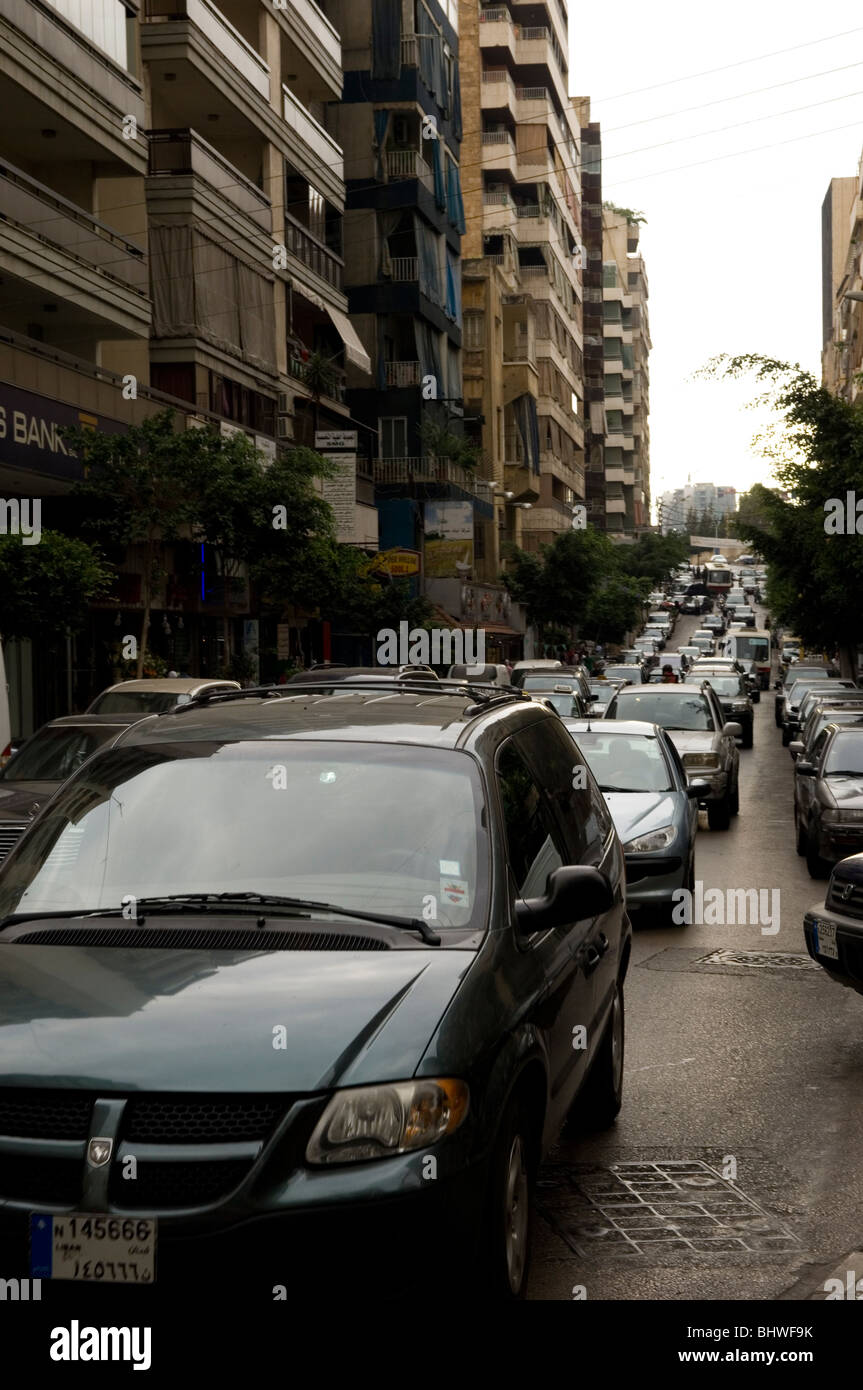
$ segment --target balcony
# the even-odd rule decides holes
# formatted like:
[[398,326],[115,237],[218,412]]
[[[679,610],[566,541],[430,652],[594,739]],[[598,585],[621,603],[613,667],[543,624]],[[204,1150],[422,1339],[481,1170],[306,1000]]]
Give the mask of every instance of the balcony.
[[[221,55],[221,59],[261,98],[269,104],[270,84],[269,66],[234,27],[211,0],[145,0],[142,30],[142,45],[144,56],[160,56],[156,50],[166,41],[169,45],[185,32],[196,45],[204,38],[207,47]],[[170,28],[171,35],[159,32]]]
[[478,480],[473,473],[447,459],[438,459],[431,457],[412,456],[374,460],[373,473],[375,484],[379,486],[408,486],[431,483],[456,486],[476,497]]
[[418,42],[415,34],[401,37],[400,62],[402,67],[407,67],[418,68]]
[[290,0],[287,5],[270,5],[269,9],[274,9],[277,20],[283,27],[306,64],[310,65],[329,87],[332,99],[340,98],[342,87],[342,57],[340,36],[314,0]]
[[509,131],[482,131],[482,168],[487,171],[500,171],[509,173],[513,180],[517,180],[519,175],[518,158],[515,143]]
[[418,257],[397,257],[390,260],[391,269],[389,277],[391,281],[399,283],[407,282],[412,283],[418,281]]
[[331,170],[340,182],[344,182],[344,160],[342,148],[337,143],[283,83],[283,114],[285,122],[304,147],[306,162],[317,168],[322,166]]
[[515,59],[515,31],[511,14],[505,6],[496,6],[481,10],[480,16],[479,40],[481,49],[506,49]]
[[398,360],[392,360],[385,363],[385,387],[418,387],[421,382],[420,361]]
[[199,180],[228,203],[233,211],[240,211],[269,237],[272,226],[270,199],[193,129],[151,130],[149,138],[149,175],[151,179],[168,182],[183,179]]
[[[346,399],[346,372],[331,366],[332,382],[329,390],[322,393],[323,398],[344,404]],[[309,368],[309,363],[298,356],[292,354],[288,359],[288,374],[297,380],[305,384],[307,380]]]
[[394,149],[387,152],[387,172],[389,180],[419,180],[430,192],[434,191],[432,171],[417,149]]
[[111,337],[147,335],[151,321],[147,266],[142,249],[87,212],[58,195],[11,164],[0,164],[0,250],[5,274],[26,282],[29,292],[70,302],[86,317],[91,315],[116,329],[102,336]]
[[312,236],[304,226],[286,212],[285,217],[285,244],[289,252],[315,273],[335,288],[342,289],[344,264],[343,260]]

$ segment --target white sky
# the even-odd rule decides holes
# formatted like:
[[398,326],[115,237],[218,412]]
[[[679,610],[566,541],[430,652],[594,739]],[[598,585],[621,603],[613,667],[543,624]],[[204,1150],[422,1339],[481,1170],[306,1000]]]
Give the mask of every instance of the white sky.
[[[603,198],[645,213],[641,242],[649,281],[651,481],[652,498],[691,479],[733,485],[740,491],[769,478],[767,463],[749,448],[763,414],[742,408],[757,390],[752,382],[692,382],[691,374],[716,353],[760,352],[797,362],[820,376],[821,324],[821,205],[831,177],[855,175],[863,141],[863,7],[858,0],[837,0],[823,7],[796,0],[728,0],[720,5],[664,0],[621,0],[589,7],[570,0],[571,91],[591,95],[591,118],[601,121],[603,146]],[[691,77],[720,66],[759,58],[715,75]],[[754,123],[714,134],[706,133],[746,120]]]

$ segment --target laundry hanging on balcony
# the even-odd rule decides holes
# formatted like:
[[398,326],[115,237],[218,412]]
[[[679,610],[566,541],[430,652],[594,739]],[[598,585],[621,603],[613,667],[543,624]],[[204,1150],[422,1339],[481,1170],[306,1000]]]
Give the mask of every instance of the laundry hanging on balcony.
[[447,154],[446,158],[448,215],[450,223],[464,236],[466,228],[460,178],[460,171],[455,162]]
[[388,171],[386,153],[392,123],[393,111],[386,109],[374,109],[373,114],[376,162],[375,175],[377,182],[388,183]]
[[401,0],[372,0],[372,59],[371,76],[373,80],[395,80],[399,78],[401,69]]
[[443,157],[440,139],[432,139],[431,143],[435,203],[439,210],[445,211],[447,207],[447,200],[443,169]]
[[438,395],[443,384],[441,361],[438,347],[437,334],[427,322],[419,318],[414,318],[415,337],[421,377],[433,377],[438,386]]
[[536,399],[528,393],[518,396],[512,404],[522,442],[525,459],[531,471],[538,475],[540,471],[540,443]]
[[446,252],[446,312],[449,318],[460,325],[462,317],[461,310],[461,281],[460,268],[457,260],[448,246]]
[[414,218],[418,263],[419,291],[440,308],[445,308],[445,303],[439,258],[438,237],[420,215],[416,214]]

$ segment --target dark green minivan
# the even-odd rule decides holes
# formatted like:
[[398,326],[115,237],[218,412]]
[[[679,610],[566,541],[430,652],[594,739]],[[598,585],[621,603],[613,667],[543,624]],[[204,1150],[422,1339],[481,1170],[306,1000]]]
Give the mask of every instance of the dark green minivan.
[[137,724],[70,778],[40,812],[0,870],[0,1238],[4,1275],[44,1279],[44,1301],[97,1294],[136,1308],[207,1280],[265,1300],[308,1289],[314,1272],[349,1278],[376,1300],[403,1293],[411,1271],[465,1281],[484,1297],[523,1297],[529,1267],[531,1188],[541,1158],[566,1124],[594,1128],[612,1123],[621,1103],[624,1038],[623,990],[631,946],[622,851],[603,797],[559,717],[519,692],[451,684],[305,692],[286,687],[212,695]]

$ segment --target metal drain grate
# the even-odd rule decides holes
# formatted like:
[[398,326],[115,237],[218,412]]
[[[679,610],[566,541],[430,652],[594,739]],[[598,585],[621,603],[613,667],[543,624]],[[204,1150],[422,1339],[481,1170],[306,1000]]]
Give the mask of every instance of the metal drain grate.
[[755,951],[749,952],[726,949],[717,949],[695,961],[694,965],[734,965],[760,969],[769,968],[813,969],[820,970],[820,966],[807,955],[766,951],[762,952]]
[[[563,1210],[555,1202],[554,1224],[581,1256],[663,1257],[667,1255],[708,1257],[717,1253],[747,1255],[800,1250],[798,1240],[788,1228],[703,1161],[623,1162],[572,1177],[575,1201]],[[539,1182],[541,1203],[546,1190],[558,1186],[552,1179]]]

